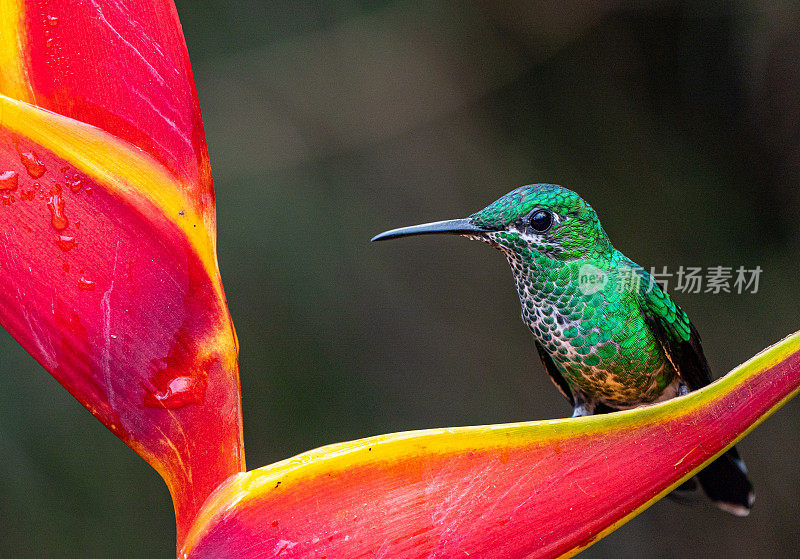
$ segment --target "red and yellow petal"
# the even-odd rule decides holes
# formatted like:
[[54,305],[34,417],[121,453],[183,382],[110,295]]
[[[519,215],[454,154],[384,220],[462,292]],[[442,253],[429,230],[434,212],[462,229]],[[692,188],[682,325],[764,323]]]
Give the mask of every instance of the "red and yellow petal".
[[87,408],[163,475],[175,500],[179,542],[203,501],[223,480],[244,468],[236,342],[216,264],[213,190],[197,100],[180,27],[172,1],[113,2],[104,0],[34,2],[23,0],[0,0],[0,214],[4,223],[0,265],[0,323]]
[[213,220],[213,190],[203,127],[189,59],[174,3],[167,0],[133,0],[122,2],[103,0],[0,0],[0,60],[3,70],[0,80],[0,93],[100,128],[143,151],[161,163],[178,181],[198,206],[212,206],[208,218]]
[[780,342],[705,389],[654,407],[584,418],[401,433],[328,446],[264,468],[236,475],[210,497],[188,535],[182,556],[194,558],[427,557],[467,557],[496,558],[572,556],[639,513],[736,442],[797,392],[800,385],[800,332]]

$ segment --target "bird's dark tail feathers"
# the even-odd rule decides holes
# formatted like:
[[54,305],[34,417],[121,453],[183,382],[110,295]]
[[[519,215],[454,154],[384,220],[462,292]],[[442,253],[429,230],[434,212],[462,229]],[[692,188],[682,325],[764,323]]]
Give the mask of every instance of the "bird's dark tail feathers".
[[708,497],[721,509],[738,516],[748,516],[755,499],[755,494],[752,485],[747,476],[747,470],[735,447],[733,447],[697,474],[699,484]]
[[682,498],[689,492],[696,490],[698,484],[711,501],[719,508],[737,516],[747,516],[753,504],[755,497],[752,485],[747,476],[747,470],[735,447],[733,447],[697,474],[695,478],[688,480],[673,492],[673,496],[679,501],[686,500]]

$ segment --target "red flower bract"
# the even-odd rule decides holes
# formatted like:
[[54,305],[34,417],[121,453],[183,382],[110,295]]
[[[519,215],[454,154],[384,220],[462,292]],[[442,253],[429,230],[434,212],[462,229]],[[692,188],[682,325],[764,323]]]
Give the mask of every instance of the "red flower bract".
[[572,556],[648,507],[731,445],[797,392],[800,381],[800,334],[795,334],[759,355],[703,390],[659,405],[594,417],[401,433],[334,445],[233,477],[208,499],[188,537],[184,549],[188,557],[222,559],[339,557],[358,558],[467,557],[498,558]]
[[66,1],[0,3],[0,195],[4,234],[0,273],[5,288],[0,295],[0,319],[7,330],[89,410],[160,472],[167,482],[175,500],[179,541],[206,496],[224,479],[243,468],[236,343],[216,265],[213,188],[200,115],[188,58],[173,3],[160,1]]

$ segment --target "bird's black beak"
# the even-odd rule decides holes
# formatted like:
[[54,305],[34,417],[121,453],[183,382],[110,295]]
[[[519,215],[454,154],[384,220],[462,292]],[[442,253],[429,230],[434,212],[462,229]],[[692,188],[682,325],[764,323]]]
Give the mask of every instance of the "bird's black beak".
[[392,239],[406,236],[432,234],[443,234],[474,235],[491,231],[491,229],[481,227],[474,224],[470,218],[460,219],[441,221],[424,224],[393,229],[379,234],[372,238],[371,241],[379,241]]

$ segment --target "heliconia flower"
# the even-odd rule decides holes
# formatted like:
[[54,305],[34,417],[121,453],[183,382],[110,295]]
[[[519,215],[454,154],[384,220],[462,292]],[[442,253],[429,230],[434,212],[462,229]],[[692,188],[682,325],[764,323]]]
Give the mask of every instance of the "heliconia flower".
[[214,195],[203,129],[188,56],[173,2],[157,0],[122,2],[99,0],[5,0],[0,3],[0,206],[4,225],[0,261],[0,319],[4,327],[93,414],[151,464],[165,479],[174,498],[180,539],[206,496],[225,478],[244,469],[236,341],[216,263]]
[[214,200],[209,163],[192,75],[175,7],[171,0],[0,0],[0,209],[4,223],[0,263],[0,323],[91,412],[154,467],[167,482],[175,505],[179,556],[198,558],[251,557],[544,557],[573,555],[640,512],[725,450],[797,392],[800,382],[800,333],[785,339],[702,391],[652,407],[587,418],[399,433],[333,445],[260,469],[244,472],[236,340],[216,263]]

